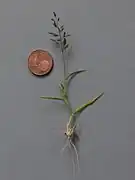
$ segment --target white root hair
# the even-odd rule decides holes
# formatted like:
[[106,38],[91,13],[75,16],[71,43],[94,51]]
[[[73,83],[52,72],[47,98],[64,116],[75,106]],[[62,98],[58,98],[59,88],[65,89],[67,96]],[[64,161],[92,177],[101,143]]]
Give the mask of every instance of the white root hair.
[[79,158],[78,152],[75,145],[74,144],[70,139],[70,144],[71,144],[75,152],[77,161],[78,170],[80,171]]

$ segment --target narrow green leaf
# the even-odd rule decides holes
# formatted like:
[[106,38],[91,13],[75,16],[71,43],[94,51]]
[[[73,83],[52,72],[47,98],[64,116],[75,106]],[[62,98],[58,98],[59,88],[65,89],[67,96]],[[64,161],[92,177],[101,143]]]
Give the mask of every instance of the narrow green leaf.
[[101,93],[101,94],[92,100],[88,101],[89,102],[81,106],[75,110],[74,114],[80,113],[86,109],[87,107],[92,105],[105,94],[103,93]]
[[76,75],[77,75],[83,72],[86,72],[88,70],[78,70],[76,71],[71,73],[67,76],[66,81],[67,79],[69,83]]
[[41,96],[40,98],[48,100],[59,100],[63,101],[63,98],[59,97],[47,96]]

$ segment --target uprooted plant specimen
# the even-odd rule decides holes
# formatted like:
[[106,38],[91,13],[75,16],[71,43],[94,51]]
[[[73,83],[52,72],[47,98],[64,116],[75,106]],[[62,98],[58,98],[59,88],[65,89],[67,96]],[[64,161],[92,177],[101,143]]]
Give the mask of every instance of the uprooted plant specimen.
[[[75,71],[76,72],[69,73],[67,69],[67,61],[65,57],[65,52],[68,50],[69,46],[68,41],[68,37],[71,36],[68,32],[65,31],[64,25],[60,23],[60,18],[58,17],[57,16],[55,12],[53,12],[52,24],[56,31],[54,32],[49,32],[49,36],[50,34],[51,36],[50,40],[54,43],[59,46],[64,66],[64,78],[60,81],[59,86],[60,95],[58,97],[50,96],[41,96],[42,99],[54,100],[63,102],[67,108],[69,112],[69,119],[66,126],[65,134],[67,138],[67,142],[64,147],[63,146],[62,152],[68,147],[73,149],[76,155],[77,165],[79,169],[79,162],[78,153],[74,139],[78,136],[76,129],[77,129],[78,124],[77,120],[79,115],[88,107],[91,106],[105,94],[103,93],[102,93],[96,97],[91,100],[88,100],[88,102],[84,104],[83,104],[75,109],[73,109],[69,99],[68,90],[70,81],[79,74],[88,71],[83,69]],[[75,166],[74,160],[73,162],[74,166]]]

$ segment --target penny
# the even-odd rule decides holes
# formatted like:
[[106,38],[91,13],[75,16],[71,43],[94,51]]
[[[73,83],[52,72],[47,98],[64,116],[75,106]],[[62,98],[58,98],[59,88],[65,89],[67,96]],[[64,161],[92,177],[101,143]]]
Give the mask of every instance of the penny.
[[28,60],[28,67],[31,72],[35,75],[40,76],[46,75],[51,72],[52,68],[53,70],[54,61],[53,63],[53,58],[49,52],[44,50],[38,49],[34,51],[29,55]]

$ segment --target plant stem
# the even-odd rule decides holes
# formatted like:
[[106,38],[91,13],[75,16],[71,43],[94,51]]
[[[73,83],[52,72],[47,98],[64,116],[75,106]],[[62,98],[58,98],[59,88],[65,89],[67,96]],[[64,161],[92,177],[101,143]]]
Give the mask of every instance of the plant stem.
[[64,65],[64,82],[65,92],[65,96],[64,101],[66,105],[69,110],[69,111],[71,114],[73,110],[72,109],[70,101],[69,103],[68,89],[68,84],[66,79],[68,71],[67,73],[67,69],[66,64],[64,53],[64,49],[62,41],[62,38],[61,31],[58,25],[58,19],[57,21],[57,26],[58,32],[60,39],[60,46],[62,57],[62,58]]
[[68,81],[67,77],[68,73],[68,66],[67,68],[68,64],[66,62],[64,54],[64,49],[65,51],[64,46],[64,42],[63,42],[64,40],[62,36],[62,32],[61,34],[62,31],[60,26],[59,25],[59,20],[57,19],[60,19],[56,17],[56,14],[54,14],[54,15],[56,19],[55,24],[56,24],[55,26],[57,29],[59,37],[60,45],[60,49],[61,53],[64,66],[64,78],[63,82],[64,90],[63,98],[64,102],[68,109],[70,114],[70,118],[72,115],[72,117],[70,120],[72,121],[73,118],[72,114],[73,116],[73,110],[71,104],[69,100],[68,89]]
[[66,73],[67,75],[66,69],[66,65],[64,55],[64,48],[63,47],[61,33],[59,27],[58,30],[60,38],[60,44],[62,56],[62,58],[64,65],[64,80],[66,77]]
[[62,41],[61,31],[58,25],[58,19],[57,22],[57,27],[60,39],[60,46],[62,57],[62,58],[64,65],[64,81],[65,79],[67,74],[66,69],[66,64],[64,56],[64,50],[63,46]]
[[69,101],[68,95],[65,101],[65,103],[67,107],[69,110],[70,114],[72,114],[72,110],[73,112],[71,105],[71,103]]

